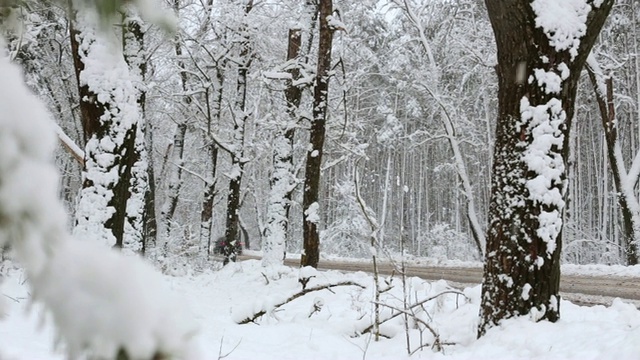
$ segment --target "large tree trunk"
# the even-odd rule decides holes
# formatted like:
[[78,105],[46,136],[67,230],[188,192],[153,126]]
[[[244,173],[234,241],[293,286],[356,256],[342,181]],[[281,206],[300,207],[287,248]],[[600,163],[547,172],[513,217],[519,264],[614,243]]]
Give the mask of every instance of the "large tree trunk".
[[[247,23],[241,27],[242,38],[239,59],[236,95],[232,152],[231,155],[232,159],[230,175],[229,190],[227,202],[227,212],[225,232],[225,243],[223,248],[224,262],[225,264],[231,261],[236,261],[237,255],[237,241],[239,241],[238,230],[241,183],[245,161],[243,158],[244,154],[244,142],[246,122],[248,118],[246,107],[247,76],[252,56]],[[254,0],[250,0],[245,6],[245,17],[252,9]]]
[[[291,79],[288,83],[285,92],[288,119],[285,120],[283,125],[278,131],[274,140],[273,169],[271,177],[271,189],[267,209],[267,225],[265,231],[265,241],[263,245],[263,265],[282,265],[285,254],[285,244],[288,228],[288,218],[292,192],[295,185],[295,178],[293,162],[293,145],[295,128],[298,118],[298,109],[301,100],[302,88],[293,85],[293,81],[299,79],[300,71],[297,63],[290,68]],[[289,40],[287,58],[287,62],[300,61],[299,57],[301,48],[301,29],[290,29],[289,34]]]
[[[556,322],[560,315],[559,303],[560,257],[563,223],[562,216],[565,204],[566,164],[569,152],[569,133],[580,72],[614,1],[606,0],[598,7],[573,9],[571,2],[558,2],[556,7],[538,6],[541,1],[515,0],[485,0],[497,42],[498,58],[497,72],[499,83],[499,112],[496,133],[488,232],[482,294],[480,336],[503,319],[528,314],[535,320],[545,319]],[[554,21],[585,21],[583,32],[566,32],[563,24]],[[559,16],[544,16],[543,12],[567,10]]]
[[110,51],[109,45],[115,45],[105,32],[105,38],[96,38],[96,29],[99,25],[95,14],[80,8],[81,16],[77,16],[77,11],[71,11],[70,31],[72,48],[80,98],[80,104],[85,144],[85,165],[83,173],[83,186],[78,204],[76,234],[81,237],[97,238],[106,243],[121,248],[123,244],[124,233],[130,189],[131,174],[134,160],[134,152],[139,114],[137,110],[134,86],[128,77],[123,78],[123,74],[128,75],[128,69],[121,54]]
[[331,55],[333,35],[335,28],[328,23],[333,12],[332,0],[320,0],[318,8],[320,21],[318,57],[312,116],[310,135],[310,144],[306,159],[304,188],[303,193],[303,252],[300,265],[317,267],[319,259],[319,233],[318,224],[320,219],[318,199],[320,184],[321,167],[325,134],[325,124],[328,105],[329,75],[331,64]]
[[630,178],[625,168],[617,133],[619,126],[615,113],[613,86],[613,81],[611,77],[606,77],[600,73],[595,58],[591,58],[587,66],[588,74],[594,88],[594,93],[601,115],[607,149],[607,153],[613,176],[619,205],[623,220],[622,238],[627,265],[638,265],[638,242],[640,238],[640,210],[634,189],[638,178]]

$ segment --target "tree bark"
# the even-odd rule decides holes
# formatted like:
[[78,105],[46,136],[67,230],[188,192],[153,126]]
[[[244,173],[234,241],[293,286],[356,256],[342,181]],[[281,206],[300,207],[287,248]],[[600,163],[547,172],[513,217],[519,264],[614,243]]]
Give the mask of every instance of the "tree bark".
[[[285,92],[287,118],[284,122],[284,126],[278,130],[274,141],[273,168],[271,178],[271,189],[267,209],[267,225],[265,231],[265,242],[263,246],[263,265],[282,265],[285,255],[285,242],[288,229],[288,220],[291,198],[291,193],[295,185],[295,177],[293,163],[293,145],[295,128],[298,118],[298,110],[301,100],[302,89],[292,83],[300,77],[300,70],[297,63],[290,68],[291,79],[288,83]],[[301,29],[290,29],[289,34],[287,62],[300,61]]]
[[320,22],[319,37],[318,58],[314,96],[309,146],[306,159],[304,188],[303,193],[303,252],[301,260],[301,266],[308,266],[317,267],[319,259],[319,203],[318,205],[323,148],[325,137],[325,127],[328,105],[328,96],[332,51],[332,44],[334,29],[329,22],[333,12],[332,0],[320,0],[318,6]]
[[562,216],[565,203],[566,165],[569,152],[569,136],[578,80],[586,59],[613,4],[614,0],[606,0],[598,7],[591,8],[586,17],[584,33],[570,34],[569,45],[563,48],[554,44],[550,38],[558,34],[552,29],[547,33],[536,22],[540,9],[534,10],[535,3],[527,0],[485,0],[497,43],[498,60],[497,64],[499,109],[494,156],[484,279],[482,288],[481,319],[478,335],[483,335],[489,328],[510,317],[529,314],[534,320],[546,319],[554,322],[560,318],[559,303],[560,257],[563,221]]
[[[248,118],[246,107],[247,75],[252,58],[250,41],[248,33],[248,25],[245,23],[241,28],[242,37],[241,46],[239,57],[238,74],[236,92],[237,96],[235,104],[235,119],[233,135],[233,146],[228,198],[227,201],[227,212],[225,232],[225,244],[223,248],[224,262],[225,264],[231,261],[236,261],[237,255],[237,247],[236,245],[239,240],[238,231],[240,196],[241,183],[245,161],[243,158],[244,154],[244,142],[246,122]],[[253,0],[249,0],[244,9],[245,17],[252,10],[253,4]]]
[[153,171],[150,167],[150,161],[146,133],[149,129],[146,116],[146,94],[145,79],[147,63],[144,40],[145,32],[142,21],[131,8],[126,8],[123,22],[123,48],[124,58],[129,67],[136,91],[136,100],[140,114],[132,159],[132,174],[130,187],[131,197],[127,204],[127,222],[125,226],[125,246],[145,254],[148,244],[154,245],[156,232],[154,228],[149,227],[155,225],[155,212],[150,187],[153,180]]
[[[99,41],[108,41],[107,37],[98,39],[95,35],[95,29],[98,25],[98,21],[85,12],[79,18],[76,11],[86,11],[86,9],[71,10],[70,32],[71,44],[80,99],[80,106],[85,144],[85,164],[83,172],[83,184],[78,205],[76,235],[83,237],[97,238],[120,249],[123,245],[124,231],[127,214],[127,203],[130,197],[130,188],[131,174],[134,160],[134,151],[139,113],[130,112],[132,108],[122,103],[132,104],[135,109],[135,97],[130,79],[114,78],[110,76],[109,71],[97,72],[89,66],[95,66],[101,61],[108,61],[126,72],[126,65],[121,55],[105,53],[104,49],[95,44]],[[116,99],[114,93],[96,92],[95,86],[110,88],[123,94],[122,99]]]
[[[207,133],[204,139],[209,142],[207,146],[207,159],[209,162],[207,165],[207,181],[204,185],[203,194],[203,201],[201,213],[201,221],[200,244],[207,244],[207,256],[210,256],[213,246],[211,242],[211,238],[213,218],[213,211],[214,199],[216,194],[215,187],[216,182],[215,180],[217,168],[218,146],[211,138],[214,122],[219,124],[221,117],[221,112],[224,78],[224,69],[226,65],[226,61],[221,61],[216,64],[216,82],[213,88],[214,93],[212,106],[208,114]],[[206,103],[209,104],[208,98]]]

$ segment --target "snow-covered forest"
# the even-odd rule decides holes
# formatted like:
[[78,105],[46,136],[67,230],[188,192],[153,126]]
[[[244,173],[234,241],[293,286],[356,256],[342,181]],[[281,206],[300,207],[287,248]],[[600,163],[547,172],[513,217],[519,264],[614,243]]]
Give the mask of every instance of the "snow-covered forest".
[[[632,0],[361,0],[128,0],[0,0],[0,275],[6,320],[0,327],[0,359],[70,359],[369,358],[492,358],[605,357],[632,358],[640,352],[640,311],[618,299],[609,307],[584,308],[559,299],[560,264],[628,267],[630,276],[640,276],[640,195],[640,2]],[[405,263],[484,266],[484,285],[465,289],[403,276]],[[317,271],[318,263],[328,258],[367,262],[373,274]],[[393,262],[399,276],[383,276],[377,272],[379,262]],[[295,258],[301,269],[283,266],[284,258]],[[33,330],[38,317],[45,319],[44,331]],[[526,342],[544,332],[545,340]],[[20,311],[33,300],[29,315]],[[589,346],[562,345],[561,340]],[[241,254],[262,258],[247,261]]]
[[[497,105],[496,50],[486,8],[481,1],[387,2],[365,1],[349,4],[335,1],[335,16],[344,25],[334,32],[330,86],[317,213],[323,253],[368,257],[370,230],[355,198],[355,172],[360,173],[359,192],[384,232],[384,246],[398,252],[402,246],[411,255],[480,261],[470,217],[476,220],[481,240],[486,229]],[[231,180],[241,173],[238,195],[238,233],[249,249],[261,249],[269,234],[273,215],[274,158],[286,131],[293,137],[288,184],[291,199],[286,244],[288,252],[298,253],[302,250],[303,183],[313,99],[313,81],[317,60],[317,25],[312,19],[314,2],[263,1],[248,7],[236,1],[158,3],[176,13],[176,32],[166,32],[161,26],[140,22],[144,50],[136,49],[127,26],[140,18],[133,14],[110,20],[96,42],[109,53],[96,55],[94,81],[114,81],[121,91],[144,91],[144,111],[137,116],[144,120],[144,140],[152,172],[157,233],[146,246],[149,252],[166,240],[171,264],[188,263],[193,266],[206,258],[209,241],[225,235]],[[563,260],[572,263],[626,264],[624,233],[601,117],[593,87],[585,70],[577,92],[571,157],[567,162],[569,173]],[[8,33],[10,58],[23,67],[29,86],[44,100],[61,130],[84,151],[89,144],[83,130],[69,29],[71,25],[66,6],[42,0],[19,8],[11,14],[22,22]],[[613,9],[592,52],[600,75],[611,78],[618,137],[623,161],[629,168],[640,146],[640,106],[637,14],[632,2],[619,1]],[[61,195],[72,218],[83,218],[77,197],[82,184],[82,164],[62,145],[56,151],[56,164],[62,174]],[[293,60],[287,60],[290,28],[299,31],[301,46]],[[291,114],[285,92],[290,83],[300,88],[300,101]],[[126,70],[111,62],[121,49],[131,59]],[[238,92],[239,71],[246,69],[246,94]],[[132,238],[127,246],[135,250],[141,246]]]

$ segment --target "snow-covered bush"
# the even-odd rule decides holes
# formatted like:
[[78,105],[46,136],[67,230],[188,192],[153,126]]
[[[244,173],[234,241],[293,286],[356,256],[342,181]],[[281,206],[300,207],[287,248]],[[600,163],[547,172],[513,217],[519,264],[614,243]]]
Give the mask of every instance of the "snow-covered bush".
[[441,260],[460,260],[465,261],[478,260],[477,253],[469,236],[450,228],[449,224],[443,223],[437,223],[428,232],[418,236],[421,252],[417,255],[432,257]]
[[322,252],[325,254],[336,255],[347,257],[370,257],[370,240],[371,230],[366,220],[362,215],[361,211],[355,197],[355,188],[352,182],[340,182],[335,187],[337,192],[340,196],[341,200],[336,210],[337,212],[336,221],[328,225],[326,230],[321,233]]

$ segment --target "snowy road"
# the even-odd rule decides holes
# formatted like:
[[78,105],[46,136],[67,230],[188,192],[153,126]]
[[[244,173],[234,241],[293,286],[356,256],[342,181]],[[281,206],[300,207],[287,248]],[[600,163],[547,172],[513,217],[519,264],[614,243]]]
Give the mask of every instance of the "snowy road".
[[[561,275],[560,290],[565,298],[584,304],[607,304],[614,298],[633,300],[636,306],[640,305],[640,277],[624,277],[611,275],[603,276],[573,275]],[[407,275],[419,277],[428,280],[438,280],[442,279],[459,284],[480,284],[482,277],[482,269],[475,267],[441,267],[406,265]],[[325,260],[321,260],[318,269],[327,269],[349,271],[359,271],[372,272],[372,266],[369,262],[352,262]],[[387,263],[382,263],[379,267],[381,274],[390,275],[393,271],[393,267]],[[286,259],[285,264],[289,266],[299,266],[299,259]],[[254,256],[243,256],[243,258],[259,258]]]

